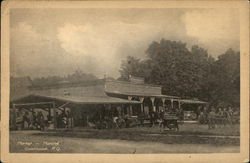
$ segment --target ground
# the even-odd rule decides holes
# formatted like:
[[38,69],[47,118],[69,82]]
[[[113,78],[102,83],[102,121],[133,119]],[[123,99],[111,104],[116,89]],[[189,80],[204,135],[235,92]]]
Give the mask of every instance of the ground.
[[239,152],[239,125],[228,126],[209,131],[207,125],[191,124],[185,124],[180,126],[180,131],[165,131],[161,132],[157,126],[151,128],[149,127],[141,127],[118,129],[108,129],[102,130],[87,128],[76,128],[71,131],[60,130],[56,131],[48,131],[44,132],[38,131],[10,131],[10,152],[49,152],[72,153],[220,153]]

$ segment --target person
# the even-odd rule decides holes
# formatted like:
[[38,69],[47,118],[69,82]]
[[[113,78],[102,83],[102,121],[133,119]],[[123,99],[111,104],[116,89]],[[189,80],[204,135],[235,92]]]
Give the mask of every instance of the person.
[[138,117],[138,118],[140,122],[140,126],[144,126],[144,120],[145,116],[143,112],[141,112]]
[[234,121],[237,123],[241,122],[240,121],[240,109],[241,108],[237,107],[234,112],[234,116],[236,120]]
[[184,119],[184,115],[183,110],[184,109],[181,108],[177,109],[176,116],[177,116],[179,120],[183,120]]
[[118,128],[119,128],[118,123],[118,121],[119,117],[117,116],[113,116],[113,127]]
[[161,109],[159,115],[159,121],[160,119],[159,123],[159,127],[162,128],[163,127],[164,117],[165,113],[163,109]]
[[40,110],[38,113],[38,118],[37,116],[39,126],[40,128],[40,130],[44,130],[45,129],[44,118],[43,114]]
[[218,111],[216,115],[216,119],[215,123],[219,126],[223,124],[223,119],[224,119],[223,115],[223,111],[221,107],[220,108],[219,106]]
[[159,115],[157,111],[154,111],[154,124],[156,124],[158,119],[159,119]]
[[184,112],[182,108],[180,110],[180,120],[183,121],[184,119]]
[[125,126],[127,129],[130,125],[129,115],[127,113],[124,117],[125,125]]
[[66,113],[68,121],[68,127],[71,128],[73,127],[73,118],[70,110],[67,110]]
[[200,124],[204,124],[205,122],[204,114],[203,111],[201,111],[198,117],[198,119],[200,123]]
[[208,114],[208,129],[215,129],[215,119],[216,115],[215,110],[213,107],[210,112]]
[[228,121],[229,123],[229,114],[227,110],[227,108],[223,108],[223,124],[225,127]]
[[17,126],[18,131],[19,130],[23,129],[23,116],[21,115],[22,113],[18,111],[17,114],[16,122]]
[[[204,123],[208,123],[208,117],[209,111],[207,107],[205,106],[203,110],[204,116]],[[212,106],[211,110],[213,108]]]
[[125,125],[125,121],[122,116],[119,116],[117,120],[118,127],[120,128],[124,128],[126,124]]
[[155,111],[151,111],[150,114],[150,119],[151,127],[153,127],[154,126],[157,119],[156,112]]
[[62,125],[63,128],[67,128],[68,123],[66,122],[68,122],[67,119],[66,111],[63,111],[62,114],[62,123],[63,127]]
[[25,114],[23,116],[23,125],[24,129],[29,129],[30,123],[29,113],[26,111],[25,110]]
[[[87,118],[87,112],[86,111],[82,111],[81,114],[82,121],[82,125],[83,127],[87,127],[88,126],[87,121],[88,121]],[[100,115],[100,119],[104,119],[104,116],[103,118],[101,113]]]
[[229,120],[229,122],[232,126],[233,122],[233,111],[232,107],[229,107],[228,110]]
[[61,116],[60,112],[56,111],[56,116],[55,114],[56,118],[56,122],[55,126],[58,128],[62,127],[61,126]]
[[32,127],[33,129],[37,129],[38,123],[37,119],[37,115],[36,112],[32,112]]
[[233,114],[230,109],[232,107],[229,107],[226,111],[227,118],[227,122],[231,125],[232,125],[232,114]]
[[233,115],[233,111],[232,107],[229,107],[228,110],[229,115],[232,116]]

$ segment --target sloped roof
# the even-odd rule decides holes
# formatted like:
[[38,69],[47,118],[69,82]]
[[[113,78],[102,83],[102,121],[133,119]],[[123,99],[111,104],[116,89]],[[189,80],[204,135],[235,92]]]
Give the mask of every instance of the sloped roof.
[[160,86],[150,85],[146,84],[136,83],[121,81],[106,81],[105,84],[105,91],[111,93],[125,94],[129,94],[133,95],[138,94],[142,95],[151,94],[151,95],[153,94],[160,95],[161,93],[161,88]]
[[50,96],[38,95],[34,95],[32,96],[47,98],[52,100],[56,100],[68,102],[83,104],[140,104],[140,102],[138,101],[131,101],[123,99],[117,98],[106,96],[107,97],[89,96],[69,96],[71,95],[63,96]]
[[[30,96],[36,97],[37,100],[47,99],[54,100],[70,102],[74,103],[91,104],[112,103],[124,103],[137,104],[141,103],[137,101],[129,101],[129,100],[112,97],[110,97],[105,93],[103,84],[97,84],[99,85],[89,86],[69,87],[65,87],[49,89],[43,89],[33,90],[21,97],[25,99],[25,97]],[[17,99],[13,99],[12,102],[18,101],[21,99],[19,98]]]

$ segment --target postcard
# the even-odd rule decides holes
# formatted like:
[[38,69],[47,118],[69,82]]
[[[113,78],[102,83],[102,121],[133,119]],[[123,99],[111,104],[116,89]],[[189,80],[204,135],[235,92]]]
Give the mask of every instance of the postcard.
[[249,4],[245,1],[103,1],[5,1],[2,3],[1,54],[1,160],[6,163],[19,162],[172,162],[249,162]]

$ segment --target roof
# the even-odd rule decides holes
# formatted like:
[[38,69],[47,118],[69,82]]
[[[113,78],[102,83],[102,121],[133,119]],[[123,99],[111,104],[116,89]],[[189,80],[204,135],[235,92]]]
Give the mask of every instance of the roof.
[[135,101],[130,101],[126,99],[122,99],[114,97],[111,97],[106,94],[104,90],[104,85],[102,84],[99,84],[95,85],[88,86],[70,87],[65,87],[49,89],[37,90],[33,90],[21,97],[16,99],[12,99],[12,102],[16,102],[23,101],[27,100],[30,101],[27,97],[32,97],[36,99],[34,102],[43,100],[47,101],[50,100],[63,101],[75,103],[88,104],[103,104],[108,103],[113,104],[117,103],[118,104],[138,104],[141,102]]
[[114,93],[123,94],[127,94],[136,95],[136,94],[140,95],[144,95],[148,94],[153,95],[151,94],[158,95],[156,94],[160,95],[161,93],[161,88],[160,86],[156,86],[144,84],[132,83],[133,82],[115,81],[106,81],[105,84],[105,92]]
[[180,99],[179,101],[183,103],[196,104],[206,104],[207,102],[202,101],[198,100],[186,99]]
[[75,103],[82,104],[116,104],[140,104],[140,102],[138,101],[131,101],[123,99],[117,98],[106,96],[107,97],[87,96],[72,96],[68,95],[64,96],[51,96],[37,95],[33,95],[31,96],[41,97],[53,100],[57,100],[62,101]]
[[164,98],[175,99],[179,99],[179,97],[175,96],[166,95],[160,94],[156,94],[142,93],[138,93],[124,92],[112,91],[114,92],[106,92],[109,93],[124,95],[131,96],[147,97],[155,97]]

